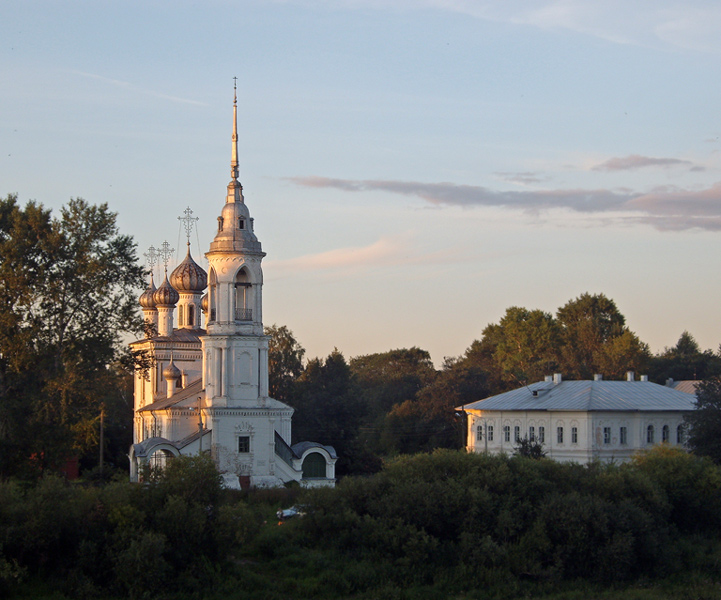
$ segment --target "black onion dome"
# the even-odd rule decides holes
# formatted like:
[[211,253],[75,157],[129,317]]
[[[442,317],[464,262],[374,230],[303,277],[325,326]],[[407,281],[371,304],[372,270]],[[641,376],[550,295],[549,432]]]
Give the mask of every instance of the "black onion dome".
[[149,309],[154,309],[156,306],[154,299],[154,294],[156,290],[155,283],[154,285],[152,274],[151,275],[151,279],[149,285],[139,298],[139,303],[142,308]]
[[175,306],[179,299],[179,294],[170,284],[166,273],[165,279],[159,288],[154,292],[153,297],[156,306]]
[[190,255],[190,247],[188,244],[188,251],[186,257],[174,270],[170,277],[170,283],[178,292],[202,292],[207,286],[207,272],[197,264]]

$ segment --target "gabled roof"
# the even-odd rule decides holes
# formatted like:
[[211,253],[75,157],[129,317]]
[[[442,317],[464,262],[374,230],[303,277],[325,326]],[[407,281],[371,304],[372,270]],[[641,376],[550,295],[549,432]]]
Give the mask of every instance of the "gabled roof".
[[144,343],[150,341],[158,343],[189,343],[200,342],[200,338],[207,334],[206,330],[200,328],[196,329],[180,328],[182,329],[174,329],[172,333],[168,336],[158,336],[151,338],[145,338],[134,341],[129,344],[131,346]]
[[695,396],[668,387],[645,381],[585,381],[564,381],[557,383],[550,381],[542,381],[465,405],[458,408],[463,410],[549,411],[689,411],[694,409]]
[[183,401],[193,397],[203,391],[202,384],[202,379],[199,379],[194,382],[175,394],[169,398],[164,398],[138,409],[138,412],[161,410],[169,408]]
[[668,387],[685,393],[692,394],[696,394],[697,388],[701,381],[699,380],[682,380],[680,381],[674,381],[670,383],[667,383]]

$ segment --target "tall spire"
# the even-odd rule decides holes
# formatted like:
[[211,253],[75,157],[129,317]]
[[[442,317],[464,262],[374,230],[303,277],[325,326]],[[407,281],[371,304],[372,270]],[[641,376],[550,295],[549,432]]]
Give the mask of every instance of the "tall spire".
[[243,202],[242,187],[239,181],[238,143],[237,122],[237,77],[234,77],[233,127],[232,134],[231,169],[231,180],[228,187],[226,203],[236,202]]
[[237,118],[237,77],[234,77],[234,92],[233,115],[232,149],[231,164],[231,176],[232,180],[237,180],[239,176],[238,149]]

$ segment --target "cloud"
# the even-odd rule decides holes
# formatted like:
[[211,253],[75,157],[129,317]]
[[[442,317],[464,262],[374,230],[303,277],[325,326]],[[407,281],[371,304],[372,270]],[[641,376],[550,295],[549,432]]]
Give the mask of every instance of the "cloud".
[[494,174],[508,182],[521,184],[524,185],[540,183],[548,179],[540,177],[538,173],[526,171],[524,172],[495,172]]
[[179,97],[165,94],[152,90],[145,89],[125,81],[114,79],[99,75],[75,70],[70,70],[70,72],[83,77],[91,79],[95,79],[116,87],[124,88],[136,93],[171,101],[171,102],[195,105],[200,106],[206,106],[205,103],[194,100]]
[[552,209],[566,209],[578,213],[593,214],[612,213],[619,214],[629,221],[647,223],[662,231],[696,229],[715,231],[721,230],[721,181],[706,189],[694,190],[672,187],[659,187],[647,193],[640,193],[625,189],[574,189],[499,191],[480,186],[460,185],[449,183],[432,183],[380,180],[347,180],[318,177],[287,178],[296,184],[308,187],[337,189],[350,192],[383,191],[406,196],[416,196],[435,206],[455,206],[467,208],[483,206],[517,209],[535,214]]
[[456,250],[450,249],[422,254],[415,246],[409,233],[395,236],[386,236],[367,246],[338,248],[330,251],[283,260],[265,261],[267,267],[275,273],[322,271],[331,272],[341,271],[343,276],[353,275],[360,270],[371,268],[382,268],[401,265],[427,265],[433,263],[444,263],[457,254]]
[[659,158],[636,155],[631,155],[624,157],[617,157],[611,158],[602,163],[591,168],[595,171],[612,171],[633,170],[646,167],[666,167],[680,165],[691,165],[691,161],[673,158]]

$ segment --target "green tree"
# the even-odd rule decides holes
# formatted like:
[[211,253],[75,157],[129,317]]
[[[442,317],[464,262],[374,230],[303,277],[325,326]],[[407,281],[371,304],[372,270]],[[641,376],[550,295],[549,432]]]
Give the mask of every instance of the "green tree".
[[721,418],[721,376],[713,376],[702,381],[697,388],[695,410],[686,416],[685,420],[688,430],[687,446],[695,453],[701,456],[709,456],[716,464],[721,464]]
[[625,326],[625,318],[619,311],[614,301],[601,294],[585,293],[558,309],[556,317],[561,331],[561,346],[560,357],[561,369],[565,376],[572,379],[591,379],[595,373],[600,373],[619,378],[630,368],[643,369],[649,357],[648,348]]
[[291,330],[284,326],[273,325],[265,327],[265,335],[269,336],[268,360],[270,396],[283,402],[292,403],[293,390],[295,382],[303,371],[303,359],[305,351],[295,338]]
[[61,209],[59,218],[32,201],[23,208],[17,205],[17,197],[11,195],[0,202],[0,434],[1,474],[6,475],[21,468],[28,459],[41,468],[54,464],[70,455],[90,450],[87,444],[98,444],[87,431],[95,429],[103,397],[118,384],[117,373],[112,367],[123,351],[122,332],[138,332],[143,324],[137,313],[136,291],[143,286],[143,269],[138,265],[133,239],[118,233],[115,214],[105,205],[94,206],[76,198]]
[[677,381],[684,380],[697,380],[721,373],[721,357],[708,350],[702,352],[694,337],[687,331],[683,331],[675,347],[667,348],[650,360],[649,376],[651,380],[660,383],[665,383],[668,377]]
[[293,421],[293,442],[314,441],[333,446],[338,454],[337,473],[341,475],[346,473],[351,455],[350,448],[357,435],[360,413],[360,407],[351,385],[351,371],[342,353],[336,349],[325,359],[316,358],[308,361],[304,371],[298,380],[293,405],[296,410]]
[[481,345],[486,347],[492,357],[492,367],[496,372],[496,378],[501,386],[507,389],[540,379],[555,369],[557,363],[556,352],[559,341],[557,324],[551,315],[540,310],[530,310],[520,307],[509,307],[499,324],[491,324],[484,329]]

